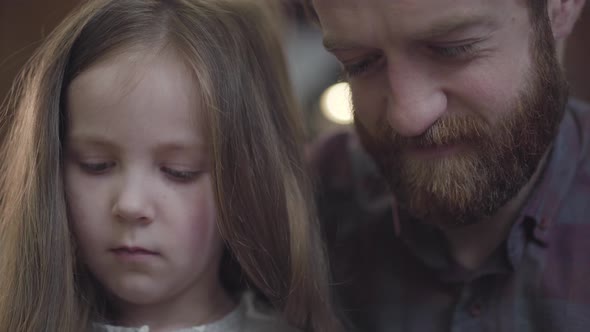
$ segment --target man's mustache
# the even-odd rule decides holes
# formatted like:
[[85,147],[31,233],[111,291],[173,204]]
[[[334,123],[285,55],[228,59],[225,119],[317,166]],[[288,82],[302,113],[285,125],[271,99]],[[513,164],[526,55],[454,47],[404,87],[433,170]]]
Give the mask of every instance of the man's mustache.
[[378,129],[377,139],[384,139],[388,141],[386,145],[396,150],[401,150],[409,148],[434,148],[442,146],[468,142],[471,143],[476,143],[484,141],[490,137],[491,129],[484,121],[472,116],[447,116],[439,119],[421,135],[412,137],[406,137],[398,134],[387,125]]

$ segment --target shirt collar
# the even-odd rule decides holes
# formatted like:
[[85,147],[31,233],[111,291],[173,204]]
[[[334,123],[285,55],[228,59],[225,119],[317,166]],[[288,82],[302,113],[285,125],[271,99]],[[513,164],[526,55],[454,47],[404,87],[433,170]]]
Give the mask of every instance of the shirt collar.
[[548,245],[548,232],[556,220],[559,211],[573,182],[582,153],[583,138],[575,117],[575,111],[580,103],[572,100],[567,107],[545,169],[529,199],[523,209],[520,221],[531,220],[535,223],[532,232],[532,236],[543,244]]

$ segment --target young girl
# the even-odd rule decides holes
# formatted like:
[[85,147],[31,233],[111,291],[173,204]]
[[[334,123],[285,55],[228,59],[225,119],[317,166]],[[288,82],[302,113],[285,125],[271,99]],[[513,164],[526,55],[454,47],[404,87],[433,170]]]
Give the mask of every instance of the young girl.
[[278,36],[266,0],[101,0],[86,3],[53,32],[26,67],[0,117],[0,331],[292,331],[263,305],[268,302],[291,325],[308,331],[333,331],[338,328],[331,313],[325,264],[301,155],[302,127],[289,86]]

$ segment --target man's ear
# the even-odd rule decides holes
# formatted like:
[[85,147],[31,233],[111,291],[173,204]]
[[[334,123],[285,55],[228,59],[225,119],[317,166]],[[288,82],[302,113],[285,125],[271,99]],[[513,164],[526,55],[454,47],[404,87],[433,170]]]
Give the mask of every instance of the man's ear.
[[557,40],[563,40],[570,34],[585,4],[586,0],[548,0],[548,12],[554,37]]

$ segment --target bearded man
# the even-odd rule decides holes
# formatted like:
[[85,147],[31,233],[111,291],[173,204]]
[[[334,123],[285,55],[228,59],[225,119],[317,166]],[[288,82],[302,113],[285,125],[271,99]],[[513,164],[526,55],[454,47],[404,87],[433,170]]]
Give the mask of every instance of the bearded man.
[[[351,89],[357,136],[340,135],[318,143],[311,158],[320,182],[319,211],[326,228],[335,279],[335,289],[342,313],[353,330],[382,331],[424,332],[453,331],[575,332],[590,331],[590,111],[587,105],[569,98],[562,69],[560,49],[584,5],[582,0],[312,0],[307,4],[323,34],[325,48],[339,60]],[[374,161],[380,177],[373,175],[368,159]]]

